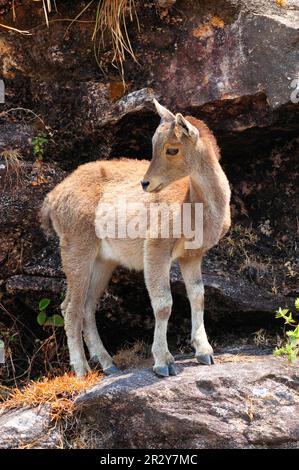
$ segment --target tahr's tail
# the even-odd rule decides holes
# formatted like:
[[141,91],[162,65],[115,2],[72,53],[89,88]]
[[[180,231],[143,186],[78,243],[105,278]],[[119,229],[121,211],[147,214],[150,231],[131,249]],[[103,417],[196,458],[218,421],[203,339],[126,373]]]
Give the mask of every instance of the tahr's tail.
[[46,236],[49,237],[55,234],[55,233],[52,222],[51,215],[51,207],[50,203],[49,198],[47,195],[43,203],[39,212],[39,218],[41,227],[43,230]]

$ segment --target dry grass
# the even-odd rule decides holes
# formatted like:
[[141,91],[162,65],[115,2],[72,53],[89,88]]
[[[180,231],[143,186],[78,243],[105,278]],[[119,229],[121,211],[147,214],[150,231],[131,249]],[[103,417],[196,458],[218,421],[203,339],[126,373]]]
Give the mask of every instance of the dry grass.
[[0,158],[2,158],[4,162],[4,164],[6,168],[6,180],[7,178],[9,183],[12,183],[12,178],[14,175],[17,185],[20,185],[22,182],[22,156],[20,152],[16,149],[6,149],[0,154]]
[[129,346],[125,347],[118,351],[118,352],[113,358],[114,361],[117,367],[121,369],[133,368],[142,367],[148,366],[152,364],[152,361],[150,351],[150,347],[142,341],[137,341],[133,346]]
[[250,248],[255,245],[258,241],[258,237],[253,231],[250,227],[245,227],[239,224],[234,224],[231,228],[227,236],[221,240],[221,245],[222,251],[226,253],[231,257],[238,256],[246,260],[249,256]]
[[[68,26],[67,30],[91,7],[95,7],[95,15],[92,39],[94,46],[95,57],[98,64],[102,69],[99,57],[101,48],[104,44],[104,37],[106,31],[111,38],[113,52],[112,65],[119,69],[124,84],[124,69],[123,65],[126,58],[127,53],[137,62],[129,37],[127,27],[127,22],[129,17],[131,23],[135,17],[139,29],[139,23],[136,9],[135,0],[91,0],[76,16],[74,19],[61,19],[61,21],[70,21],[70,25]],[[33,0],[33,3],[42,3],[45,21],[48,28],[51,22],[56,20],[48,19],[53,11],[58,12],[55,0]],[[0,24],[0,27],[25,35],[31,35],[32,31],[24,31],[8,25]],[[13,21],[16,21],[17,15],[14,1],[12,7],[13,17]]]
[[257,278],[261,278],[271,272],[273,268],[272,267],[270,263],[270,258],[266,263],[258,260],[255,255],[253,255],[247,256],[245,259],[241,264],[239,270],[241,272],[247,272],[254,271]]
[[245,362],[243,363],[250,362],[256,362],[256,356],[243,353],[236,353],[232,354],[223,354],[220,356],[216,356],[216,363],[229,363],[234,362],[232,363]]
[[[74,410],[74,400],[80,393],[93,386],[101,380],[102,375],[94,370],[83,378],[79,378],[72,374],[68,373],[53,379],[45,378],[39,381],[31,381],[22,389],[16,388],[11,391],[7,400],[1,405],[0,409],[9,410],[24,407],[36,407],[40,405],[48,405],[50,409],[52,420],[57,421],[72,415]],[[1,391],[2,386],[0,386]]]
[[[96,60],[100,68],[102,69],[100,61],[100,53],[101,47],[105,45],[104,37],[106,32],[108,32],[112,40],[113,57],[111,61],[112,65],[119,69],[124,85],[124,69],[123,65],[127,54],[131,56],[135,62],[138,62],[134,53],[127,30],[127,18],[129,16],[131,23],[135,17],[139,29],[139,23],[135,4],[135,0],[98,0],[97,3],[95,22],[92,38],[94,46],[94,51]],[[91,0],[78,14],[71,22],[67,30],[88,10],[90,6],[94,5],[95,0]]]
[[272,336],[274,335],[270,335],[268,331],[262,328],[260,329],[254,333],[253,337],[253,341],[256,346],[260,348],[268,347],[273,346],[277,344],[277,339],[279,339]]
[[98,59],[101,46],[104,42],[104,34],[107,29],[111,35],[114,54],[112,61],[112,64],[120,67],[121,75],[124,78],[124,73],[123,64],[127,53],[137,62],[129,37],[126,24],[126,17],[128,16],[132,22],[134,15],[139,25],[135,7],[135,0],[102,0],[98,2],[94,31],[92,37],[95,47],[95,55]]

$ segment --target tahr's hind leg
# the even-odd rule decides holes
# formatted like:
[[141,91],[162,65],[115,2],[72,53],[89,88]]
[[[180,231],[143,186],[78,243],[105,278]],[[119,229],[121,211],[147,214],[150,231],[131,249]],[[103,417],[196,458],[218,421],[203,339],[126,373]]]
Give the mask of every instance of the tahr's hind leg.
[[64,300],[63,301],[60,306],[62,315],[64,318],[68,304],[70,300],[70,291],[68,287],[67,287]]
[[63,267],[67,280],[68,287],[67,292],[67,300],[64,315],[64,322],[67,339],[70,358],[70,363],[77,376],[82,376],[90,370],[85,354],[84,350],[82,334],[83,330],[83,323],[84,309],[91,276],[93,263],[95,258],[95,251],[90,249],[90,245],[87,239],[85,246],[81,240],[72,240],[72,243],[68,243],[61,247],[61,255]]
[[98,333],[95,317],[96,306],[100,298],[104,292],[108,284],[116,264],[97,257],[94,263],[84,311],[83,328],[84,339],[89,350],[91,362],[99,363],[107,375],[118,371],[115,365],[114,365],[111,357],[105,348]]

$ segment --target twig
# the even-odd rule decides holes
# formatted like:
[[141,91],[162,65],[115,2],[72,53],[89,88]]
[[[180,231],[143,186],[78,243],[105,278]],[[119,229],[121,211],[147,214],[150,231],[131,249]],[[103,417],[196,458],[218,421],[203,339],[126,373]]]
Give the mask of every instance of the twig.
[[25,30],[20,30],[16,28],[0,23],[0,27],[4,28],[5,29],[11,30],[20,34],[25,35],[32,35],[29,31]]

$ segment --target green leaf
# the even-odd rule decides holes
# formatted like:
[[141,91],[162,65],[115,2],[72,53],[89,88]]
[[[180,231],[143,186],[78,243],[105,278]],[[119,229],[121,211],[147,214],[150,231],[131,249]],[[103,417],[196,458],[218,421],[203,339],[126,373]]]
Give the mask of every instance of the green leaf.
[[299,332],[295,330],[293,331],[288,331],[287,330],[286,335],[289,337],[293,339],[299,339],[298,333]]
[[44,298],[40,300],[39,305],[39,310],[41,311],[46,309],[49,305],[51,301],[51,300],[47,298]]
[[[283,346],[279,348],[277,346],[273,353],[275,356],[279,356],[283,355],[286,356],[289,362],[296,360],[299,354],[299,325],[293,318],[293,313],[286,309],[279,308],[276,312],[276,318],[283,318],[285,325],[290,325],[295,329],[290,330],[285,333],[287,338],[286,342]],[[299,309],[299,297],[295,301],[295,306],[298,311]]]
[[283,309],[280,307],[276,313],[276,318],[286,318],[284,317],[288,314],[289,310],[287,309]]
[[287,318],[286,316],[286,322],[289,323],[295,323],[295,321],[292,316],[292,314],[291,312]]
[[43,326],[45,324],[46,320],[46,314],[44,310],[40,311],[40,312],[37,317],[37,321],[40,326]]
[[283,348],[279,348],[277,346],[273,352],[274,356],[282,356],[280,355],[284,354]]
[[288,312],[290,311],[287,309],[283,309],[279,308],[279,309],[276,313],[276,318],[282,318],[284,319],[286,324],[290,324],[295,323],[294,318],[293,320],[292,312]]
[[64,326],[64,320],[62,316],[57,314],[56,314],[52,316],[47,318],[46,323],[45,321],[45,326]]
[[296,350],[291,350],[293,351],[289,351],[288,356],[289,363],[290,362],[292,362],[296,360],[297,354]]
[[298,324],[295,329],[294,332],[298,338],[299,340],[299,324]]

